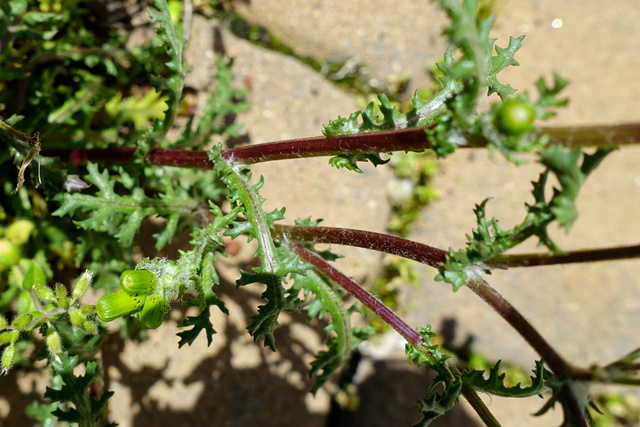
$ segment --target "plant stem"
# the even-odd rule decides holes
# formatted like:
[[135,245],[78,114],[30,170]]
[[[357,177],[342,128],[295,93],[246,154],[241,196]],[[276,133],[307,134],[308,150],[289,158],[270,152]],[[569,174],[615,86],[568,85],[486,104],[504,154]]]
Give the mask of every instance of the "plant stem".
[[[292,242],[303,243],[319,243],[336,244],[359,247],[396,255],[409,259],[437,268],[446,260],[446,251],[438,248],[395,236],[355,229],[330,227],[306,227],[275,224],[275,235]],[[562,264],[618,260],[636,258],[640,257],[640,245],[618,247],[576,251],[572,251],[562,254],[529,254],[501,255],[485,263],[488,267],[495,268],[529,267]]]
[[[249,164],[268,161],[309,157],[332,156],[340,154],[361,154],[421,150],[431,148],[424,127],[416,127],[399,130],[364,133],[332,137],[315,137],[265,143],[232,148],[223,150],[222,155],[225,159],[235,163]],[[628,145],[640,143],[640,123],[606,126],[545,128],[541,131],[549,135],[551,143],[570,147]],[[41,155],[51,157],[59,157],[61,161],[73,163],[98,162],[127,163],[134,161],[135,148],[83,149],[42,149]],[[206,151],[167,149],[153,149],[146,158],[147,164],[203,169],[208,169],[212,167]],[[487,146],[485,140],[478,139],[472,141],[472,145],[463,146],[459,148],[475,148]]]
[[275,224],[275,235],[279,235],[288,241],[294,242],[338,244],[366,248],[397,255],[406,258],[417,261],[435,268],[446,261],[446,251],[413,241],[395,236],[367,231],[346,228],[324,227],[312,227],[290,226]]
[[462,393],[465,398],[476,412],[485,425],[495,427],[500,427],[500,424],[472,387],[467,384],[462,383]]
[[552,127],[542,129],[543,132],[550,136],[550,144],[556,144],[568,147],[581,147],[585,146],[596,147],[616,146],[625,145],[632,145],[640,143],[640,123],[625,123],[627,124],[584,126]]
[[[305,227],[276,225],[275,232],[290,242],[336,243],[367,248],[398,255],[436,267],[443,261],[447,252],[401,238],[365,231],[339,228],[323,227]],[[518,311],[493,288],[479,276],[471,276],[467,286],[487,303],[523,336],[548,364],[555,374],[563,374],[573,371],[570,367],[549,345],[544,339]],[[380,316],[395,329],[392,317],[387,318]],[[299,245],[290,243],[293,247]]]
[[290,250],[315,267],[330,279],[339,285],[361,302],[384,321],[387,323],[409,342],[415,345],[422,345],[422,336],[407,324],[402,319],[383,303],[378,299],[330,264],[313,252],[300,245],[291,242],[288,246]]
[[[275,234],[279,234],[286,240],[290,242],[335,243],[366,248],[394,254],[435,267],[445,260],[445,251],[402,238],[360,230],[326,227],[306,227],[275,225]],[[555,374],[566,374],[572,372],[573,368],[558,355],[555,351],[522,315],[492,287],[479,276],[470,276],[467,286],[494,309],[499,314],[539,353]]]
[[[288,241],[323,243],[336,243],[368,248],[398,255],[436,267],[444,260],[445,251],[400,238],[366,231],[325,227],[298,227],[277,225],[274,231]],[[466,285],[477,295],[490,306],[518,332],[540,356],[556,376],[568,376],[581,375],[581,371],[571,366],[555,351],[532,325],[499,293],[478,275],[471,275]],[[289,248],[343,287],[378,315],[415,346],[412,335],[405,335],[404,331],[409,327],[398,316],[365,290],[313,253],[294,243],[289,243]],[[564,386],[562,392],[564,399],[580,426],[587,425],[576,398],[570,387]],[[368,296],[360,298],[359,294],[365,294]],[[321,261],[312,262],[316,259]]]
[[[129,147],[124,148],[120,147],[115,148],[101,149],[45,149],[41,151],[41,154],[48,157],[58,157],[63,163],[69,163],[82,164],[88,162],[95,162],[117,164],[133,163],[136,149]],[[185,168],[200,169],[212,169],[213,165],[209,159],[207,151],[168,149],[154,149],[149,152],[145,159],[146,163],[151,165],[181,167]]]
[[[288,248],[303,259],[313,265],[317,270],[343,288],[388,324],[412,345],[420,349],[424,354],[429,355],[429,351],[424,346],[422,336],[382,302],[351,279],[313,252],[298,244],[288,243]],[[501,426],[472,387],[463,384],[462,393],[487,426],[494,427]]]
[[483,279],[479,276],[469,275],[469,279],[466,285],[470,289],[497,312],[503,318],[535,349],[545,362],[556,375],[567,374],[572,372],[573,368],[565,361],[555,351],[528,321],[500,294]]
[[[572,378],[578,370],[565,361],[546,341],[538,332],[507,300],[478,275],[470,277],[466,284],[471,290],[490,306],[518,332],[536,351],[557,377],[565,376]],[[581,408],[573,391],[566,383],[561,390],[565,402],[580,427],[587,427],[587,423]]]
[[640,257],[640,245],[627,246],[576,251],[572,251],[562,254],[525,254],[503,255],[497,257],[485,263],[487,266],[495,268],[529,267],[562,264],[580,263],[589,262],[601,261],[620,260]]
[[357,154],[422,150],[431,148],[425,131],[428,127],[418,127],[399,130],[361,133],[357,134],[326,137],[314,137],[231,148],[223,151],[222,156],[232,161],[247,164],[274,160],[291,159],[306,157],[333,156],[343,154]]

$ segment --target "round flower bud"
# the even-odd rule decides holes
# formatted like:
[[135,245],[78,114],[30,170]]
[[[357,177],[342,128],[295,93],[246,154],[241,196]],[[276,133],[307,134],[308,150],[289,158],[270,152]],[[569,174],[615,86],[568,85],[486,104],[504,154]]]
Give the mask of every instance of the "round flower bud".
[[508,134],[520,134],[531,130],[535,117],[535,110],[526,100],[519,98],[510,98],[501,105],[497,115],[497,125],[500,130]]

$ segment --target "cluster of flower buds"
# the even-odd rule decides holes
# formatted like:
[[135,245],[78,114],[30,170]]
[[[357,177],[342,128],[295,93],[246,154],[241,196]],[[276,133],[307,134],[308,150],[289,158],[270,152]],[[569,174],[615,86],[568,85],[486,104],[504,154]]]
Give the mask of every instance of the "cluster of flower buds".
[[121,289],[113,293],[105,295],[98,300],[96,307],[97,313],[101,320],[107,322],[126,315],[139,312],[139,320],[144,327],[151,329],[156,329],[161,325],[167,309],[165,299],[158,295],[152,294],[157,282],[155,274],[147,270],[126,270],[121,274],[120,281]]

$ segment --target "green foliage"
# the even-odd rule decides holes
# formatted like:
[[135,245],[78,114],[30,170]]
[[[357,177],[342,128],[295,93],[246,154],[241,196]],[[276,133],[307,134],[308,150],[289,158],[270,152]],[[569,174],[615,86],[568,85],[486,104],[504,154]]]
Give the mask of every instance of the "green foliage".
[[207,148],[211,138],[216,135],[222,137],[239,137],[242,126],[230,118],[249,109],[250,103],[244,100],[248,93],[248,89],[234,87],[233,58],[226,61],[217,55],[215,65],[216,69],[215,80],[215,86],[211,90],[202,113],[198,119],[198,124],[194,127],[194,115],[190,116],[184,130],[174,143],[166,140],[161,143],[162,146],[172,146],[182,148],[195,148],[202,149]]
[[[578,216],[575,203],[579,190],[589,173],[593,171],[606,155],[613,151],[609,148],[599,149],[591,155],[583,153],[579,150],[568,150],[561,147],[552,145],[543,150],[540,155],[540,162],[547,167],[533,187],[534,204],[526,205],[527,213],[522,223],[509,230],[503,230],[499,227],[497,219],[486,220],[485,207],[489,199],[485,199],[480,205],[476,205],[475,212],[478,226],[467,239],[467,248],[456,251],[449,249],[446,262],[440,268],[436,279],[452,284],[455,291],[465,284],[470,274],[474,272],[487,271],[485,263],[534,236],[551,251],[558,253],[562,252],[549,237],[547,230],[550,224],[554,221],[568,230]],[[554,188],[552,197],[548,201],[544,198],[548,173],[553,173],[560,184],[560,188]]]
[[[72,215],[78,210],[91,213],[91,217],[75,222],[78,226],[84,229],[105,232],[115,236],[122,245],[130,246],[137,231],[146,217],[156,214],[165,215],[169,222],[164,231],[157,236],[158,241],[157,246],[160,248],[170,240],[176,228],[179,215],[189,215],[196,207],[194,203],[186,204],[190,201],[187,193],[183,191],[175,192],[178,197],[172,198],[166,197],[162,199],[149,198],[136,180],[121,168],[116,180],[111,178],[106,170],[100,172],[96,164],[87,164],[88,172],[87,181],[96,186],[98,191],[93,195],[78,193],[68,193],[61,195],[61,207],[52,214],[58,216]],[[116,182],[123,184],[130,194],[120,195],[115,190]]]
[[283,311],[300,313],[302,301],[283,286],[283,282],[288,274],[303,274],[310,267],[283,247],[277,247],[270,232],[274,222],[283,218],[284,210],[275,210],[269,213],[262,210],[263,199],[258,192],[263,184],[262,178],[257,184],[250,184],[251,176],[246,174],[242,167],[228,163],[220,156],[218,151],[212,150],[211,156],[215,169],[230,191],[230,201],[243,209],[246,220],[242,222],[236,221],[226,234],[234,238],[244,234],[258,242],[257,256],[261,259],[261,266],[253,268],[252,272],[242,271],[236,286],[246,285],[255,282],[264,283],[267,287],[261,297],[267,299],[267,303],[261,306],[257,315],[252,316],[248,331],[256,339],[263,335],[266,345],[275,351],[275,339],[273,332],[278,326],[278,316]]
[[[359,343],[372,333],[371,328],[355,328],[351,326],[350,316],[353,310],[346,308],[340,294],[332,284],[312,271],[307,271],[305,275],[294,274],[294,290],[300,290],[304,292],[305,300],[310,301],[304,308],[307,313],[307,321],[316,318],[322,319],[327,312],[331,317],[331,323],[325,328],[328,349],[321,351],[311,365],[310,376],[315,376],[315,382],[310,392],[316,393],[344,363]],[[312,293],[314,298],[309,298]]]
[[186,344],[191,345],[203,330],[206,335],[208,345],[210,346],[212,342],[213,336],[216,332],[210,320],[210,315],[209,308],[205,308],[198,316],[190,316],[185,318],[178,326],[183,327],[194,326],[190,329],[176,334],[181,338],[178,344],[181,347]]
[[441,353],[438,345],[433,343],[437,336],[431,329],[429,324],[426,328],[417,329],[423,340],[422,345],[418,346],[407,344],[406,349],[410,362],[419,365],[425,364],[435,371],[436,375],[430,387],[431,395],[425,399],[421,399],[414,405],[419,409],[422,419],[416,426],[426,426],[453,407],[462,392],[464,385],[480,392],[504,397],[517,398],[527,397],[541,394],[553,387],[551,381],[555,378],[552,373],[545,369],[543,361],[536,361],[536,366],[529,386],[523,388],[520,383],[510,386],[505,383],[506,374],[501,371],[501,360],[488,369],[488,375],[485,379],[486,369],[475,369],[459,372],[448,364],[451,356]]
[[473,370],[463,372],[461,377],[463,382],[471,386],[475,389],[479,391],[505,397],[527,397],[536,395],[540,395],[547,390],[545,381],[551,377],[552,373],[546,370],[542,361],[536,361],[536,367],[534,371],[534,376],[531,377],[531,385],[527,387],[522,387],[519,383],[513,386],[507,386],[505,383],[506,374],[500,372],[501,361],[498,361],[494,366],[489,369],[489,378],[484,378],[485,370]]
[[149,16],[153,22],[159,24],[156,30],[157,38],[157,42],[165,48],[170,60],[164,64],[170,72],[169,78],[164,78],[153,76],[151,80],[154,86],[157,91],[164,94],[168,97],[167,108],[165,112],[165,118],[160,122],[162,131],[162,137],[166,134],[173,124],[177,113],[179,104],[181,100],[185,77],[189,70],[189,67],[183,59],[184,50],[186,43],[180,32],[173,22],[166,0],[155,0],[155,5],[158,11],[148,8]]
[[[78,302],[90,286],[114,290],[121,272],[131,267],[133,239],[149,216],[164,216],[166,223],[156,236],[158,249],[166,246],[177,232],[194,227],[194,250],[186,252],[179,266],[189,265],[172,289],[169,262],[159,274],[158,295],[146,295],[141,308],[141,323],[148,327],[158,327],[168,301],[200,288],[196,296],[186,302],[208,312],[211,304],[227,310],[211,289],[218,281],[213,265],[215,252],[223,248],[222,240],[205,232],[218,233],[212,227],[229,225],[218,219],[200,229],[206,206],[224,196],[224,189],[212,171],[192,171],[175,168],[143,167],[144,155],[152,146],[205,148],[213,135],[237,137],[241,128],[229,118],[248,107],[242,100],[247,90],[233,88],[232,61],[216,60],[217,81],[199,118],[185,106],[182,92],[187,68],[182,59],[184,44],[164,2],[158,2],[154,19],[158,25],[158,38],[151,45],[126,48],[126,22],[99,20],[86,29],[87,17],[105,5],[101,2],[62,0],[54,2],[19,1],[0,5],[0,103],[9,117],[0,129],[2,148],[0,176],[5,197],[0,208],[0,241],[6,253],[0,273],[0,300],[2,371],[28,362],[22,355],[42,335],[49,354],[58,355],[67,352],[91,361],[99,347],[104,331],[95,320],[95,307]],[[40,156],[29,143],[38,130],[46,148],[101,148],[139,145],[136,167],[78,166],[69,175],[56,160]],[[40,166],[47,199],[26,185],[10,198],[17,178],[12,165],[30,157],[33,181]],[[62,285],[46,288],[47,282],[86,266],[96,273],[96,278],[83,273],[69,291]],[[164,137],[176,114],[189,115],[186,131],[174,142]],[[55,404],[32,409],[43,422],[56,422],[45,412],[55,410]],[[148,77],[153,74],[158,93],[149,87]],[[52,196],[61,203],[54,218],[49,212],[56,210]],[[73,215],[75,224],[67,220]]]
[[[593,399],[588,390],[586,384],[573,381],[563,376],[559,376],[548,379],[547,384],[553,394],[545,403],[541,409],[533,415],[539,416],[542,415],[559,403],[563,409],[564,417],[561,427],[568,427],[577,425],[581,423],[580,417],[583,417],[590,426],[594,423],[588,409],[593,406]],[[570,409],[570,405],[578,404],[579,413]],[[576,397],[575,403],[566,397],[572,395]]]
[[390,160],[385,160],[381,159],[379,155],[375,154],[365,154],[351,155],[346,154],[333,157],[329,161],[330,165],[339,169],[343,168],[359,173],[363,173],[363,171],[357,166],[357,162],[369,162],[376,166],[385,164]]
[[96,371],[97,366],[96,362],[86,363],[84,376],[76,376],[73,371],[78,365],[78,357],[63,353],[51,362],[54,373],[62,378],[62,386],[58,389],[47,387],[44,396],[54,402],[67,403],[73,403],[74,407],[67,410],[57,408],[51,413],[60,421],[76,423],[82,426],[100,426],[105,425],[104,415],[108,399],[114,394],[110,391],[106,391],[98,398],[92,397],[88,390],[91,384],[99,380],[100,376]]
[[[426,365],[433,370],[436,374],[430,387],[431,395],[427,398],[418,400],[415,404],[419,411],[422,417],[416,426],[427,426],[434,420],[452,408],[457,402],[462,391],[462,382],[460,376],[450,368],[448,361],[451,356],[440,353],[438,345],[432,342],[436,335],[431,329],[431,325],[427,325],[426,328],[419,328],[418,331],[422,337],[422,345],[418,346],[410,344],[406,344],[405,350],[409,357],[409,363],[416,364],[417,366]],[[441,390],[433,392],[439,384],[441,386]]]
[[462,387],[462,383],[456,381],[448,384],[447,388],[440,392],[435,393],[428,397],[423,399],[419,399],[414,405],[418,410],[421,416],[421,420],[413,425],[416,427],[425,427],[429,425],[437,418],[444,414],[455,406],[459,399]]
[[[0,103],[6,106],[4,114],[9,117],[14,114],[25,116],[21,124],[27,134],[43,128],[43,123],[49,124],[40,134],[50,144],[73,144],[84,147],[115,143],[123,134],[118,134],[118,127],[123,126],[132,130],[128,135],[131,142],[139,136],[148,122],[139,118],[132,127],[127,116],[116,114],[105,117],[102,103],[115,98],[136,99],[128,94],[137,89],[131,84],[148,72],[167,75],[169,70],[160,62],[148,59],[162,51],[152,46],[131,50],[125,49],[126,33],[116,30],[117,20],[96,20],[94,25],[87,26],[87,17],[105,7],[101,2],[77,0],[60,0],[53,10],[46,2],[19,0],[2,4],[0,8],[0,36],[3,40],[3,48],[0,53]],[[156,105],[165,103],[157,100]]]

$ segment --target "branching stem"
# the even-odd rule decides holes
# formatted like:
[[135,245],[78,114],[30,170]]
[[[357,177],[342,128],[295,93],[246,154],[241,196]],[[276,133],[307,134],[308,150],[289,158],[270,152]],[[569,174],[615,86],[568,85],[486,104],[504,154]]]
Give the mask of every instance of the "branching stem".
[[279,235],[288,241],[303,243],[322,243],[346,245],[375,250],[396,255],[416,261],[436,268],[446,260],[446,251],[413,241],[395,236],[367,231],[346,228],[326,227],[312,227],[290,226],[275,224],[275,234]]
[[[410,259],[422,262],[436,268],[444,259],[446,253],[444,251],[404,239],[365,231],[325,227],[295,227],[278,225],[275,229],[276,233],[282,234],[286,240],[325,243],[338,243],[367,248],[398,255]],[[468,287],[495,310],[502,317],[536,350],[549,366],[556,375],[572,373],[574,369],[562,359],[526,319],[500,294],[479,276],[469,274]],[[394,325],[395,317],[383,318],[384,312],[380,317],[401,333]]]
[[[373,132],[331,137],[317,137],[287,140],[237,147],[223,150],[222,157],[235,163],[249,164],[277,160],[311,157],[332,156],[340,154],[369,154],[402,151],[424,150],[431,147],[424,126],[400,130]],[[549,135],[551,143],[569,147],[627,145],[640,144],[640,122],[610,126],[572,127],[544,128],[542,132]],[[59,157],[62,162],[69,163],[101,162],[118,163],[131,163],[134,159],[135,148],[83,149],[42,149],[41,155],[51,157]],[[153,149],[146,158],[148,164],[201,169],[210,169],[212,165],[206,151],[167,149]],[[470,140],[471,144],[460,148],[486,147],[486,140]]]
[[[471,290],[490,306],[518,332],[534,349],[551,369],[556,376],[570,376],[579,374],[579,370],[573,367],[560,356],[528,321],[499,293],[478,275],[470,275],[467,285]],[[295,243],[289,243],[289,248],[355,297],[415,346],[422,347],[422,339],[420,335],[380,301],[356,283],[314,253]],[[384,245],[376,246],[381,241],[379,233],[364,232],[356,230],[332,229],[325,227],[288,227],[278,226],[275,231],[284,235],[286,239],[303,240],[313,237],[312,241],[328,243],[347,242],[354,243],[358,246],[381,250]],[[425,259],[424,264],[432,265],[443,256],[443,251],[413,242],[405,241],[403,245],[405,252],[396,249],[382,251],[392,253],[412,259]],[[562,392],[575,419],[583,426],[587,426],[576,397],[569,386],[564,385]],[[468,387],[462,391],[471,405],[480,404],[484,406],[473,390]],[[480,414],[484,412],[481,407],[475,410]],[[484,420],[489,425],[494,425],[491,420]],[[314,237],[313,229],[320,231]],[[469,398],[465,393],[473,393]],[[405,250],[412,247],[413,251]]]
[[[424,347],[422,336],[382,302],[351,279],[313,252],[298,244],[290,243],[287,248],[314,266],[317,270],[343,288],[388,324],[412,345],[420,349],[429,358],[430,352]],[[487,426],[494,427],[501,426],[472,387],[463,384],[462,393]]]
[[[318,243],[337,244],[365,248],[396,255],[428,265],[435,268],[445,261],[446,251],[438,248],[395,236],[355,229],[331,227],[306,227],[275,224],[274,236],[283,237],[290,241],[300,243]],[[572,251],[562,254],[533,253],[529,254],[503,255],[485,263],[488,267],[497,268],[529,267],[549,265],[593,262],[640,258],[640,245],[576,251]]]

